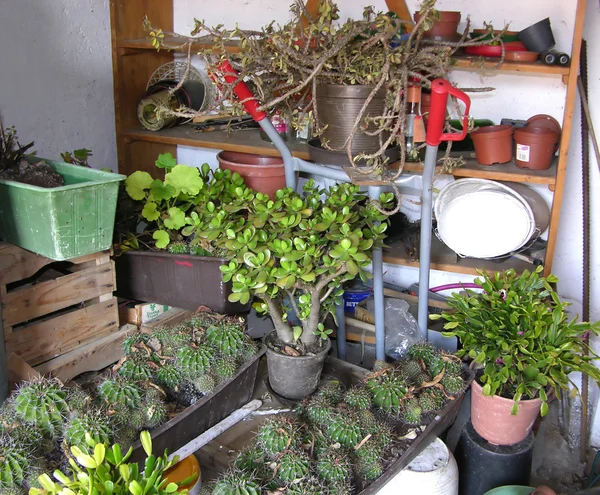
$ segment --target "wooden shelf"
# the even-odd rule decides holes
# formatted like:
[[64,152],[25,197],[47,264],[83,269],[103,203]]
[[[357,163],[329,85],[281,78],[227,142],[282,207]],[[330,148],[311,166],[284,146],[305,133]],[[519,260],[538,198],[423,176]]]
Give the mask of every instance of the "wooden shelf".
[[[536,267],[532,264],[515,258],[509,258],[504,261],[497,261],[469,258],[460,258],[446,246],[433,234],[431,249],[431,270],[435,270],[449,272],[476,275],[476,270],[479,269],[490,271],[501,271],[506,269],[513,268],[520,273],[526,269],[531,270]],[[383,262],[394,265],[411,266],[409,267],[419,268],[419,261],[413,261],[407,256],[405,246],[402,241],[395,241],[383,250]]]
[[[199,132],[190,125],[182,125],[155,132],[139,128],[125,131],[122,136],[131,141],[139,141],[175,145],[181,145],[214,149],[258,154],[270,156],[280,156],[274,145],[261,139],[258,129],[239,130],[230,132],[224,131]],[[309,160],[307,143],[290,140],[287,143],[293,155],[299,158]]]
[[[139,39],[128,39],[120,40],[116,43],[118,48],[145,50],[156,50],[149,39],[145,38],[141,38]],[[163,42],[164,46],[163,50],[170,50],[183,52],[183,44],[181,40],[176,40],[173,38],[165,38]],[[232,53],[237,53],[241,51],[241,48],[237,42],[228,42],[225,44],[227,52]],[[192,44],[192,50],[197,51],[210,48],[213,44],[199,41]]]
[[490,71],[495,71],[525,73],[533,75],[553,75],[568,76],[571,68],[567,66],[547,65],[539,61],[530,63],[520,62],[514,62],[506,61],[498,67],[498,59],[477,57],[466,57],[455,57],[456,64],[453,68],[458,70],[477,71],[485,70]]

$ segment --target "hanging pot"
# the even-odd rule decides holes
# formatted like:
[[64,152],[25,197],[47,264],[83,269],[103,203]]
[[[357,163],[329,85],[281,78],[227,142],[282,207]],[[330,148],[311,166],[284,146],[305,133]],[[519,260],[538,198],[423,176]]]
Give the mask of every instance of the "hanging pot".
[[527,168],[537,170],[546,170],[550,168],[559,138],[559,133],[552,129],[540,127],[532,127],[528,126],[516,130],[514,134],[516,146],[515,161],[516,165],[521,168]]
[[514,403],[513,399],[509,399],[498,396],[483,396],[481,385],[476,380],[472,382],[471,392],[471,420],[474,428],[478,434],[489,442],[498,445],[512,445],[523,441],[529,434],[540,412],[541,401],[539,398],[519,401],[518,415],[511,414]]
[[284,163],[282,158],[227,151],[222,151],[216,156],[221,169],[228,170],[239,173],[244,179],[245,184],[250,188],[254,190],[268,195],[270,198],[274,198],[276,191],[286,187]]
[[512,158],[512,136],[515,129],[509,125],[496,125],[480,127],[470,133],[473,142],[478,163],[484,165],[500,164],[509,162]]

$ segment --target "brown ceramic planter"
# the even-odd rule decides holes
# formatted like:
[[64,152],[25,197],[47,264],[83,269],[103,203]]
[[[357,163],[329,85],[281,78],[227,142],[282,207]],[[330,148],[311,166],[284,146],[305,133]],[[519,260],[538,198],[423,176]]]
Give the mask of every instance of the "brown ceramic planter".
[[506,163],[511,161],[513,148],[512,141],[513,127],[509,125],[496,125],[480,127],[470,133],[474,145],[477,161],[483,165],[490,165],[498,163]]
[[[433,27],[429,30],[424,32],[423,36],[436,38],[439,37],[455,36],[461,19],[461,12],[455,11],[439,11],[440,18],[434,22]],[[415,22],[419,22],[421,16],[418,12],[414,12],[414,18]]]
[[516,146],[515,160],[517,167],[538,170],[547,170],[551,165],[558,141],[560,135],[555,130],[547,128],[527,126],[516,130],[514,134]]
[[238,172],[244,179],[246,185],[253,190],[266,194],[270,197],[273,198],[277,190],[282,189],[286,187],[284,166],[282,158],[227,151],[221,151],[217,156],[220,168],[234,172]]
[[481,385],[474,379],[471,389],[471,420],[475,431],[490,443],[498,445],[512,445],[523,441],[531,430],[540,411],[541,399],[523,400],[519,401],[518,415],[511,415],[514,400],[496,396],[483,396]]

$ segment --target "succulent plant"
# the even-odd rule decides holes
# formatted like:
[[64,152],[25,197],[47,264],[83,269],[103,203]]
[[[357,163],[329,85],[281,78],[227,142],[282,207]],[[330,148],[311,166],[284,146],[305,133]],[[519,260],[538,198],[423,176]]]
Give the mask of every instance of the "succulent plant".
[[404,422],[410,425],[417,425],[421,424],[422,420],[422,410],[419,404],[418,399],[412,399],[406,402],[405,408],[402,415]]
[[373,372],[376,372],[384,370],[389,370],[393,369],[393,365],[383,360],[375,360],[373,368]]
[[169,253],[174,254],[188,254],[189,252],[189,247],[187,243],[183,242],[173,242],[169,244],[168,249]]
[[363,479],[367,481],[371,481],[377,479],[383,472],[383,467],[381,461],[377,461],[371,462],[360,461],[357,465],[357,469],[358,473]]
[[210,374],[203,374],[193,380],[192,383],[195,389],[199,392],[205,394],[209,393],[216,387],[217,383],[214,377]]
[[353,408],[357,410],[369,410],[372,406],[370,393],[364,387],[360,387],[354,386],[347,391],[344,396],[344,402]]
[[18,416],[14,408],[13,400],[7,399],[4,404],[0,409],[0,436],[8,437],[16,444],[31,452],[38,451],[44,440],[44,435],[41,429],[32,425],[27,423]]
[[183,376],[191,380],[209,371],[213,360],[213,354],[208,348],[204,347],[194,348],[186,346],[178,350],[176,354],[176,366]]
[[186,326],[180,325],[171,327],[161,326],[154,329],[151,335],[152,339],[157,339],[163,347],[162,354],[169,355],[173,355],[180,347],[189,342],[191,338],[191,334]]
[[403,377],[407,384],[418,387],[424,382],[427,378],[421,367],[417,361],[412,359],[408,359],[401,363],[401,372]]
[[13,487],[2,489],[1,494],[4,495],[25,495],[27,494],[27,490],[20,486],[13,486]]
[[400,403],[406,392],[406,385],[403,379],[397,376],[392,374],[368,380],[367,385],[367,389],[371,392],[373,404],[388,413],[397,413],[400,408]]
[[30,464],[27,474],[24,480],[23,485],[28,489],[32,488],[36,488],[40,489],[42,488],[39,482],[39,477],[46,472],[50,471],[49,467],[46,462],[46,461],[42,459],[38,459]]
[[217,360],[214,365],[214,371],[217,376],[223,380],[228,379],[232,377],[236,374],[238,368],[237,363],[235,357],[231,356],[227,356]]
[[303,479],[300,483],[293,484],[287,487],[285,493],[287,495],[308,495],[323,494],[323,488],[317,480],[311,479]]
[[86,432],[90,434],[91,438],[98,443],[110,444],[112,441],[112,426],[104,413],[98,410],[89,410],[86,412],[73,415],[65,425],[64,434],[64,441],[68,447],[76,446],[84,450],[88,448],[85,439]]
[[355,416],[356,420],[363,430],[367,433],[373,434],[377,432],[380,426],[380,421],[376,417],[371,410],[362,410],[357,412]]
[[322,493],[326,495],[350,495],[354,493],[353,487],[350,479],[348,479],[343,481],[335,483],[330,484],[330,485],[320,489],[320,491],[316,491],[313,493]]
[[256,436],[258,444],[268,456],[274,456],[282,452],[291,446],[296,438],[296,426],[293,421],[286,417],[279,417],[270,419],[263,423],[259,429]]
[[327,382],[319,388],[315,394],[315,396],[320,397],[330,405],[335,406],[340,403],[343,397],[343,393],[340,382],[336,380],[332,380]]
[[448,374],[461,376],[462,372],[462,366],[461,362],[453,360],[448,360],[450,361],[445,361],[445,372]]
[[167,409],[163,399],[163,395],[156,389],[150,386],[147,391],[142,407],[142,409],[144,416],[144,427],[149,428],[153,428],[164,422],[168,418]]
[[251,445],[240,452],[234,461],[233,466],[237,469],[246,472],[254,472],[261,471],[265,465],[265,454],[255,445]]
[[151,368],[143,361],[139,361],[128,359],[122,365],[119,369],[117,373],[127,379],[134,381],[143,381],[152,379],[153,372]]
[[99,385],[98,390],[100,397],[110,404],[113,405],[121,405],[129,409],[136,409],[142,404],[142,393],[140,388],[135,384],[119,378],[107,378]]
[[219,326],[210,326],[207,330],[206,335],[208,343],[216,348],[219,352],[225,356],[235,356],[241,351],[245,344],[244,334],[241,326],[236,324],[227,324]]
[[238,354],[239,360],[243,363],[253,358],[259,351],[259,345],[250,338],[248,338],[244,341],[244,345]]
[[52,436],[56,436],[60,433],[64,417],[68,411],[68,406],[66,401],[67,393],[58,380],[41,379],[27,382],[18,390],[13,403],[17,415],[24,421],[40,429],[47,435]]
[[147,342],[149,339],[149,335],[144,333],[139,332],[125,337],[122,343],[122,347],[124,355],[129,356],[136,353],[134,346],[138,344]]
[[189,246],[189,254],[193,255],[194,256],[212,256],[212,254],[207,250],[201,246],[199,245],[191,245],[193,246]]
[[370,440],[355,451],[357,472],[364,480],[373,480],[380,476],[383,470],[381,459],[383,452],[382,448],[375,442]]
[[257,483],[252,480],[251,475],[237,471],[233,471],[228,473],[217,481],[214,486],[212,491],[212,495],[261,495],[261,490]]
[[3,494],[5,490],[16,488],[23,484],[24,480],[29,468],[30,462],[29,456],[24,448],[16,444],[13,440],[8,437],[2,437],[0,440],[0,488]]
[[337,413],[331,420],[328,426],[327,431],[328,436],[335,442],[338,442],[343,445],[350,448],[354,447],[362,440],[363,436],[360,426],[356,422],[353,417],[343,413]]
[[67,401],[69,408],[72,412],[83,412],[92,404],[93,400],[92,396],[82,389],[78,387],[74,387],[69,389],[68,390]]
[[182,382],[183,378],[181,374],[177,368],[172,364],[164,364],[156,373],[156,379],[159,385],[163,386],[168,389],[173,390]]
[[304,409],[305,414],[309,421],[317,425],[325,425],[332,419],[332,407],[326,400],[318,396],[313,396],[306,405]]
[[307,455],[301,452],[293,451],[288,451],[280,457],[277,470],[277,476],[282,482],[290,484],[297,483],[308,476],[309,472],[309,465],[310,461]]
[[465,386],[464,381],[460,376],[456,375],[448,374],[443,377],[440,383],[444,388],[447,393],[451,395],[456,395],[463,391]]
[[437,411],[443,408],[445,401],[442,393],[436,388],[429,388],[424,390],[423,390],[419,396],[419,405],[424,413],[429,412]]
[[351,465],[348,456],[340,449],[330,448],[319,457],[316,466],[316,471],[319,477],[329,484],[342,482],[349,479],[351,475]]

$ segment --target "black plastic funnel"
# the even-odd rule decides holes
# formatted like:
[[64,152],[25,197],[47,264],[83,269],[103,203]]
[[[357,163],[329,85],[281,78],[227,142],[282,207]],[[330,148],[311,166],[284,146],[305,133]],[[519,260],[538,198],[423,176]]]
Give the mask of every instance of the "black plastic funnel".
[[555,40],[552,31],[549,17],[543,20],[538,22],[519,32],[518,36],[520,41],[524,44],[527,50],[540,53],[547,51],[555,45]]

